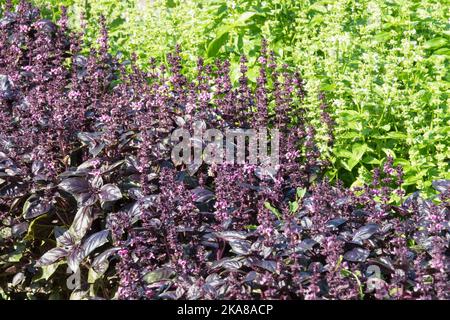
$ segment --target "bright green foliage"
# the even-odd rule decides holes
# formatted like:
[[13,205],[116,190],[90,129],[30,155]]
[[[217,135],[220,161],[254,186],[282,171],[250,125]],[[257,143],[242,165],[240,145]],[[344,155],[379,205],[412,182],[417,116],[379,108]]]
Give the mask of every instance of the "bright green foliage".
[[[164,60],[166,53],[172,50],[177,43],[181,45],[184,56],[194,68],[196,57],[201,56],[208,60],[224,56],[231,59],[236,81],[238,75],[238,59],[241,54],[247,54],[250,63],[249,78],[254,81],[256,77],[256,60],[262,36],[267,38],[271,47],[283,62],[301,66],[310,93],[325,91],[335,111],[336,126],[336,142],[333,150],[322,150],[333,160],[333,168],[328,172],[330,177],[342,179],[348,185],[364,182],[372,166],[381,163],[387,154],[394,155],[397,164],[402,164],[405,171],[405,186],[409,192],[416,186],[426,191],[430,189],[431,180],[438,178],[450,178],[450,73],[449,69],[450,49],[450,2],[446,0],[329,0],[317,1],[295,0],[239,1],[211,0],[192,1],[188,0],[122,0],[62,0],[34,0],[41,6],[48,6],[47,14],[55,20],[58,15],[58,5],[68,5],[72,27],[80,27],[80,12],[85,11],[87,20],[87,45],[94,43],[98,30],[97,16],[103,14],[107,18],[112,50],[123,54],[127,59],[133,51],[143,66],[151,56]],[[314,114],[312,106],[317,105],[316,94],[310,94],[306,104]]]

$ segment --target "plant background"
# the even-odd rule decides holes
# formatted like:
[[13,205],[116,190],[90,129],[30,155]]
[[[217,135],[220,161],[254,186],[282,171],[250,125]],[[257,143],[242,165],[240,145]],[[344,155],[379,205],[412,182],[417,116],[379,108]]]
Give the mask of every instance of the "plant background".
[[[119,298],[199,298],[205,289],[203,298],[286,298],[290,297],[348,299],[439,299],[448,298],[448,257],[450,180],[443,180],[449,175],[448,124],[448,2],[281,2],[271,1],[223,2],[38,1],[47,19],[59,20],[61,3],[68,6],[71,27],[84,33],[84,55],[79,55],[77,36],[69,39],[24,2],[18,9],[19,15],[1,21],[0,58],[2,138],[6,136],[0,156],[0,299]],[[187,103],[183,97],[188,87],[202,106],[195,115],[203,118],[216,102],[225,118],[238,127],[265,120],[265,92],[271,117],[289,133],[290,146],[284,154],[281,184],[268,184],[241,168],[222,168],[215,173],[206,168],[193,177],[172,167],[159,147],[160,135],[148,133],[153,124],[168,133],[177,125]],[[264,90],[264,71],[259,74],[255,92],[248,88],[246,77],[239,77],[238,61],[243,53],[249,57],[250,79],[254,85],[258,65],[268,64],[272,90],[283,77],[286,93]],[[221,95],[233,86],[228,81],[228,62],[217,66],[220,72],[206,82],[202,74],[204,65],[196,63],[198,55],[209,63],[217,59],[230,59],[237,95]],[[364,185],[353,190],[322,180],[320,159],[314,143],[314,127],[322,139],[321,154],[333,162],[327,173],[330,178],[343,180],[347,186]],[[382,287],[374,294],[364,291],[369,269],[367,262],[383,266]],[[152,56],[168,66],[169,73],[143,73],[125,60],[136,59],[144,69]],[[278,74],[260,46],[261,38],[267,38],[279,61],[286,64]],[[67,288],[65,262],[73,270],[83,271],[83,288]],[[299,68],[307,81],[308,97],[304,100],[303,82],[296,74],[294,82],[285,68]],[[416,192],[404,198],[418,187],[430,194],[430,182],[439,195],[426,200]],[[330,108],[337,123],[335,145],[326,144],[333,132],[329,114]],[[178,43],[182,45],[184,62],[179,61],[178,53],[168,55]],[[288,98],[293,82],[301,89],[294,100]],[[124,62],[117,65],[108,54],[108,36],[112,52]],[[109,34],[105,28],[100,15],[106,16]],[[243,264],[251,273],[236,272]],[[303,135],[303,123],[313,124]],[[244,95],[255,93],[256,98],[242,99]],[[300,149],[299,157],[292,158],[295,148]],[[254,101],[262,102],[253,114]],[[288,116],[285,111],[286,106],[294,106]],[[295,135],[306,138],[296,144]],[[295,254],[302,254],[300,266]],[[301,284],[307,276],[308,288]],[[66,28],[63,18],[60,31]],[[248,67],[241,65],[243,75]]]
[[384,160],[388,153],[395,158],[395,164],[402,164],[406,174],[403,186],[408,193],[418,188],[427,193],[432,192],[431,181],[437,178],[450,178],[450,118],[449,103],[450,73],[449,69],[450,47],[450,1],[444,0],[407,1],[365,0],[361,1],[339,0],[307,1],[303,0],[235,1],[205,0],[198,1],[154,0],[95,0],[34,0],[48,18],[55,20],[59,17],[61,4],[68,7],[71,26],[80,30],[83,11],[86,25],[85,48],[95,45],[99,30],[98,17],[103,14],[107,20],[112,51],[129,60],[132,51],[142,66],[146,65],[151,56],[163,61],[176,44],[180,44],[187,63],[184,71],[189,74],[194,68],[197,57],[202,56],[208,61],[221,57],[229,58],[232,62],[233,81],[237,81],[239,74],[239,56],[245,54],[250,58],[249,78],[254,82],[257,76],[256,61],[262,37],[266,38],[280,60],[292,66],[301,66],[310,96],[305,103],[314,119],[319,91],[325,91],[332,104],[337,124],[334,150],[327,150],[334,166],[327,172],[331,179],[340,178],[347,185],[359,185],[368,179],[370,170]]

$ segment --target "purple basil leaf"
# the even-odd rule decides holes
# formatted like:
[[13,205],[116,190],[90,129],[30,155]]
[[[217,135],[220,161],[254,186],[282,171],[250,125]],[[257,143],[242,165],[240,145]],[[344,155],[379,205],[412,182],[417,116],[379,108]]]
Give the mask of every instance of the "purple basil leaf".
[[352,214],[353,215],[357,217],[364,217],[369,215],[369,213],[367,211],[359,209],[357,209],[353,211]]
[[324,225],[330,228],[338,228],[342,225],[348,220],[346,219],[340,218],[337,218],[330,220]]
[[312,239],[304,239],[298,246],[298,248],[302,251],[309,251],[313,249],[314,247],[315,246],[319,244],[318,242]]
[[77,272],[79,268],[79,264],[93,251],[109,241],[108,238],[109,230],[104,230],[94,234],[89,237],[80,245],[74,246],[71,251],[67,259],[67,262],[70,268],[73,272]]
[[46,19],[41,19],[35,23],[36,28],[41,32],[45,33],[50,36],[54,35],[57,30],[57,26],[51,21]]
[[13,237],[18,238],[22,236],[23,234],[27,232],[29,225],[29,223],[27,222],[24,222],[16,224],[12,227],[11,232]]
[[126,160],[120,160],[108,165],[106,165],[102,166],[101,171],[102,175],[103,174],[109,173],[115,170],[121,166],[125,161]]
[[103,274],[108,269],[109,263],[108,259],[117,252],[117,251],[121,249],[116,247],[115,248],[111,248],[106,250],[97,256],[95,258],[92,263],[92,267],[95,272],[101,274]]
[[344,259],[348,261],[355,262],[363,262],[369,257],[370,253],[370,251],[365,249],[359,248],[355,248],[350,251],[346,252],[344,255]]
[[300,222],[302,228],[309,230],[313,225],[313,224],[312,220],[308,217],[303,217]]
[[70,228],[70,232],[78,239],[79,239],[83,238],[86,233],[90,228],[94,219],[93,216],[92,211],[92,207],[81,207],[77,212]]
[[60,174],[59,173],[59,178],[64,179],[72,177],[83,177],[87,176],[89,171],[87,169],[85,170],[76,170],[72,168],[70,168],[64,172]]
[[89,193],[84,193],[76,195],[75,198],[77,201],[79,207],[84,207],[91,206],[95,203],[96,203],[98,199],[97,198],[95,194],[88,192]]
[[96,133],[80,132],[82,133],[78,133],[78,137],[84,144],[88,146],[90,154],[94,157],[95,157],[102,151],[105,146],[105,144],[97,141],[101,138],[101,134],[100,133]]
[[252,272],[249,272],[246,276],[244,280],[246,282],[252,282],[256,280],[258,276],[258,273],[254,271],[250,271]]
[[198,285],[194,285],[190,286],[186,295],[186,298],[189,300],[196,300],[200,298],[202,294],[201,289]]
[[13,83],[11,79],[8,75],[0,74],[0,99],[10,100],[14,98],[14,92],[13,87],[14,87]]
[[409,196],[403,203],[404,208],[405,207],[409,207],[413,205],[413,204],[417,204],[420,197],[420,193],[419,192],[415,192]]
[[357,242],[362,241],[368,239],[377,232],[378,232],[379,228],[380,227],[376,224],[368,224],[360,228],[354,233],[352,241]]
[[179,291],[166,291],[162,293],[157,296],[161,299],[168,300],[177,300],[181,298],[183,296],[179,294]]
[[215,236],[222,239],[226,241],[229,241],[237,239],[245,240],[247,237],[248,236],[246,232],[240,231],[220,231],[222,232],[218,232],[214,233]]
[[190,192],[192,192],[194,201],[198,203],[202,203],[207,202],[213,199],[214,197],[214,196],[213,192],[203,188],[197,187]]
[[127,211],[129,216],[131,220],[139,219],[142,212],[142,208],[139,202],[134,202],[133,204],[129,206]]
[[13,278],[11,282],[11,284],[14,288],[15,287],[19,285],[25,281],[25,274],[21,272],[18,272]]
[[255,266],[266,270],[270,272],[275,273],[276,271],[277,265],[276,261],[268,260],[252,259],[251,262],[251,266]]
[[164,280],[168,280],[175,274],[173,269],[165,267],[164,268],[160,268],[152,271],[146,274],[143,279],[147,284],[150,284]]
[[81,252],[82,252],[81,256],[84,257],[81,259],[83,259],[96,249],[101,246],[108,242],[109,240],[108,241],[109,230],[103,230],[101,231],[93,234],[86,239],[83,243],[81,247]]
[[16,198],[21,196],[24,195],[25,186],[22,184],[14,183],[10,183],[1,188],[0,189],[0,197],[11,198]]
[[98,164],[100,160],[99,159],[94,157],[84,162],[80,165],[77,168],[77,172],[78,172],[93,168]]
[[185,225],[177,225],[176,228],[176,232],[192,232],[196,230],[192,227]]
[[251,249],[251,242],[246,240],[241,240],[235,239],[233,240],[229,240],[228,243],[229,243],[231,247],[233,252],[239,255],[246,255],[250,253]]
[[67,257],[67,263],[70,269],[74,274],[78,271],[80,262],[84,259],[81,248],[78,244],[71,249],[71,250],[68,256]]
[[34,161],[32,165],[32,174],[35,175],[39,174],[42,170],[44,167],[44,163],[41,161]]
[[103,185],[103,180],[101,176],[97,175],[90,181],[90,183],[93,189],[98,189],[102,187]]
[[403,216],[407,216],[409,213],[410,212],[406,209],[400,206],[392,206],[392,209],[397,213]]
[[367,260],[371,263],[376,264],[377,264],[393,272],[395,269],[391,259],[387,256],[383,256],[385,257],[381,257],[374,259]]
[[132,199],[137,200],[139,200],[143,198],[144,196],[144,194],[142,190],[138,188],[131,188],[128,190],[128,194]]
[[205,280],[206,284],[207,284],[215,288],[216,288],[221,285],[223,285],[225,281],[216,273],[213,273],[209,275],[208,276]]
[[106,145],[103,143],[98,143],[100,144],[91,147],[90,145],[89,150],[89,152],[95,157],[103,150]]
[[54,229],[54,233],[56,241],[58,246],[61,246],[69,248],[74,246],[75,244],[75,240],[71,233],[67,230],[63,228],[59,227],[55,227]]
[[220,260],[216,261],[211,265],[211,269],[222,268],[228,269],[231,270],[236,270],[240,268],[244,265],[244,262],[241,257],[237,257],[239,258],[224,258]]
[[67,192],[71,193],[72,195],[76,195],[85,193],[89,193],[90,187],[90,185],[88,181],[82,178],[75,177],[73,178],[68,178],[62,181],[59,185],[60,188]]
[[52,207],[50,204],[38,199],[36,199],[31,201],[27,200],[24,205],[23,211],[23,215],[24,219],[32,219],[39,216],[44,214],[50,211]]
[[440,193],[449,192],[450,192],[450,180],[436,180],[432,182],[433,188],[440,192]]
[[38,267],[44,266],[52,264],[61,258],[65,257],[69,253],[67,249],[57,247],[52,249],[48,251],[36,262],[35,266]]

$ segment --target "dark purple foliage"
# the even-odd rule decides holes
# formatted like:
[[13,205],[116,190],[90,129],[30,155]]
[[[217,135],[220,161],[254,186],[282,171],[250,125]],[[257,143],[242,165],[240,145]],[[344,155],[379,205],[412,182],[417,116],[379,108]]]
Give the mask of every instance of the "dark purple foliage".
[[[246,76],[246,58],[242,57],[239,84],[234,88],[229,77],[229,61],[218,61],[208,66],[200,59],[195,79],[183,76],[179,49],[168,56],[168,66],[157,66],[153,60],[149,72],[117,61],[108,54],[107,32],[103,26],[99,47],[86,56],[80,55],[81,36],[67,32],[65,15],[57,25],[41,19],[37,10],[22,1],[16,11],[6,10],[0,22],[0,252],[0,289],[11,298],[24,298],[27,294],[46,299],[60,291],[59,298],[67,298],[73,292],[66,287],[67,273],[56,265],[65,262],[74,271],[79,270],[90,277],[76,291],[76,297],[90,298],[88,285],[92,287],[96,298],[149,299],[448,299],[450,181],[440,180],[433,183],[440,196],[432,201],[413,194],[397,206],[393,201],[393,194],[405,198],[399,187],[402,177],[401,168],[393,168],[390,157],[380,170],[375,171],[372,184],[352,191],[329,182],[320,175],[326,165],[315,144],[315,128],[309,124],[301,103],[306,94],[300,73],[276,64],[275,57],[262,45],[259,76],[254,91]],[[280,169],[274,177],[260,176],[257,167],[250,165],[203,165],[192,175],[189,166],[172,164],[170,157],[169,134],[180,125],[188,127],[196,120],[202,120],[208,128],[254,128],[260,126],[276,127],[282,132]],[[328,112],[325,97],[321,94],[321,117],[328,130],[330,147],[333,141],[333,121]],[[16,284],[17,274],[22,274],[25,280]]]

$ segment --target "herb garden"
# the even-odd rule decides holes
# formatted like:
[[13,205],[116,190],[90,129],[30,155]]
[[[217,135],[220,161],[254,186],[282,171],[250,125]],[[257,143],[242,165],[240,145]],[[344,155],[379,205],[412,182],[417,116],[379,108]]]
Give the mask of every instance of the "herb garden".
[[[0,300],[47,299],[217,300],[291,299],[312,300],[383,300],[450,299],[450,108],[450,41],[448,1],[218,1],[84,1],[78,0],[48,1],[1,1],[0,22]],[[171,134],[180,127],[191,131],[198,122],[205,129],[276,129],[280,134],[278,171],[267,176],[253,163],[203,163],[196,166],[173,161]]]

